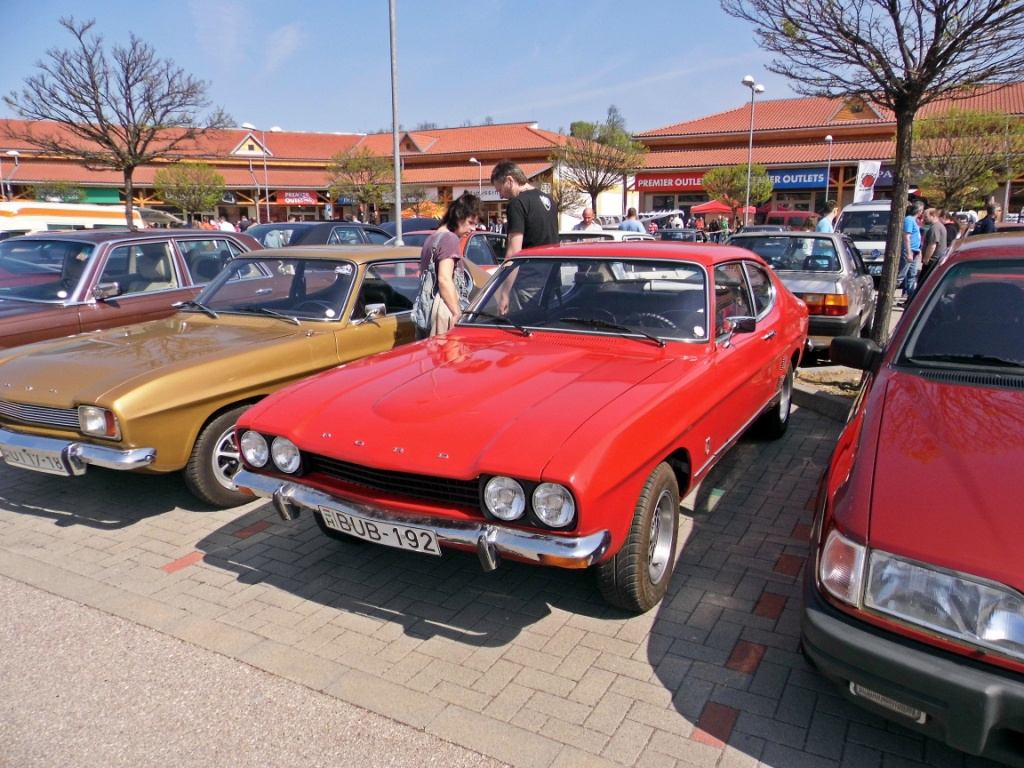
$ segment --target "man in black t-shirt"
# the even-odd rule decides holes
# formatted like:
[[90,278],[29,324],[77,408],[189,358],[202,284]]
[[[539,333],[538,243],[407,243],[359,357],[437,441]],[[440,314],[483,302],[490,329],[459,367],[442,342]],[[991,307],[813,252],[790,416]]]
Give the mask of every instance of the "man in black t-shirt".
[[[491,172],[491,183],[502,198],[510,200],[507,210],[507,244],[505,258],[509,259],[524,248],[558,243],[558,216],[557,207],[551,196],[533,187],[517,164],[506,160],[498,163]],[[526,306],[541,290],[545,276],[523,265],[505,285],[499,298],[499,308],[503,313],[509,310],[509,291],[514,295],[513,309]]]

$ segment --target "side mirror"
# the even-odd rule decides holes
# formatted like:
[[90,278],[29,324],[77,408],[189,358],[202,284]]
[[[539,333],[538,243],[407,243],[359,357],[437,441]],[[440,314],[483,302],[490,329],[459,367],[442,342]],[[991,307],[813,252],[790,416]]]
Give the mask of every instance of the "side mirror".
[[100,301],[121,295],[123,291],[119,283],[115,282],[99,283],[92,290],[92,295],[95,300]]
[[742,317],[738,318],[729,318],[733,324],[733,333],[751,333],[756,331],[756,318],[752,317]]
[[835,337],[830,344],[830,362],[859,370],[868,371],[876,369],[881,362],[882,348],[873,340],[854,337]]
[[387,315],[386,305],[383,303],[375,303],[373,304],[368,304],[365,309],[365,315],[364,320],[376,319]]

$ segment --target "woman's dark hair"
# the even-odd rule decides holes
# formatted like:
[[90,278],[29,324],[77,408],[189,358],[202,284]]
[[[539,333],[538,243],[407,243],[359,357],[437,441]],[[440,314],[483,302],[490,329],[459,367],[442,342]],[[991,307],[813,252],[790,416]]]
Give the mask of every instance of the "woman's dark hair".
[[441,220],[441,224],[453,232],[459,224],[470,218],[475,217],[479,219],[483,217],[484,213],[482,202],[478,196],[467,192],[451,202]]

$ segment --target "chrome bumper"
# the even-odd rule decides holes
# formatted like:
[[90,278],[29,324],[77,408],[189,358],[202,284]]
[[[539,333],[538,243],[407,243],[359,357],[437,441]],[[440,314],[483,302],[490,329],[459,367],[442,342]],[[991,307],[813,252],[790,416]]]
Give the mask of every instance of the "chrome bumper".
[[456,521],[396,513],[384,508],[343,499],[305,486],[241,469],[234,477],[234,484],[261,497],[270,498],[280,516],[286,521],[296,519],[303,508],[315,511],[321,506],[340,510],[371,521],[421,527],[434,532],[440,544],[476,550],[485,572],[497,568],[501,555],[507,555],[519,560],[568,568],[585,568],[595,563],[606,553],[611,542],[610,532],[606,530],[581,537],[554,536],[544,532],[508,528],[489,522]]
[[128,471],[140,469],[152,464],[156,457],[156,448],[142,448],[123,450],[86,443],[22,434],[0,428],[0,456],[6,460],[8,452],[26,451],[42,461],[38,466],[19,461],[13,466],[57,475],[76,476],[85,474],[88,465]]

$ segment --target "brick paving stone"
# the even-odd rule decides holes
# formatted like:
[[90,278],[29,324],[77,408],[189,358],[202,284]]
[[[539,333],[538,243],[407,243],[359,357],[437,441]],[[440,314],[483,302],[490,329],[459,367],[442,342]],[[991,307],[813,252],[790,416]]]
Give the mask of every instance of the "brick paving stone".
[[581,750],[591,752],[599,755],[611,738],[607,735],[551,716],[540,729],[540,733],[563,744],[567,744]]
[[707,766],[716,765],[721,756],[722,748],[702,743],[692,738],[682,738],[676,735],[660,731],[655,731],[651,738],[648,749],[657,752],[673,757],[684,765]]
[[613,673],[603,670],[593,668],[585,672],[580,680],[572,689],[568,696],[570,700],[575,701],[592,706],[599,702],[617,678]]
[[783,723],[773,718],[765,717],[748,712],[741,712],[736,723],[736,729],[757,737],[764,739],[768,742],[780,744],[797,749],[802,748],[806,738],[807,729]]
[[776,717],[778,703],[777,699],[753,693],[749,691],[725,686],[717,686],[711,697],[712,701],[722,704],[737,710],[767,717]]
[[506,722],[510,721],[525,705],[534,694],[534,690],[510,682],[491,701],[482,712],[487,715]]
[[588,728],[594,729],[610,735],[617,733],[633,704],[632,699],[613,693],[609,693],[605,696],[592,708],[587,707],[584,723]]
[[777,743],[766,743],[761,762],[770,765],[783,765],[789,768],[838,768],[839,762],[814,755]]

